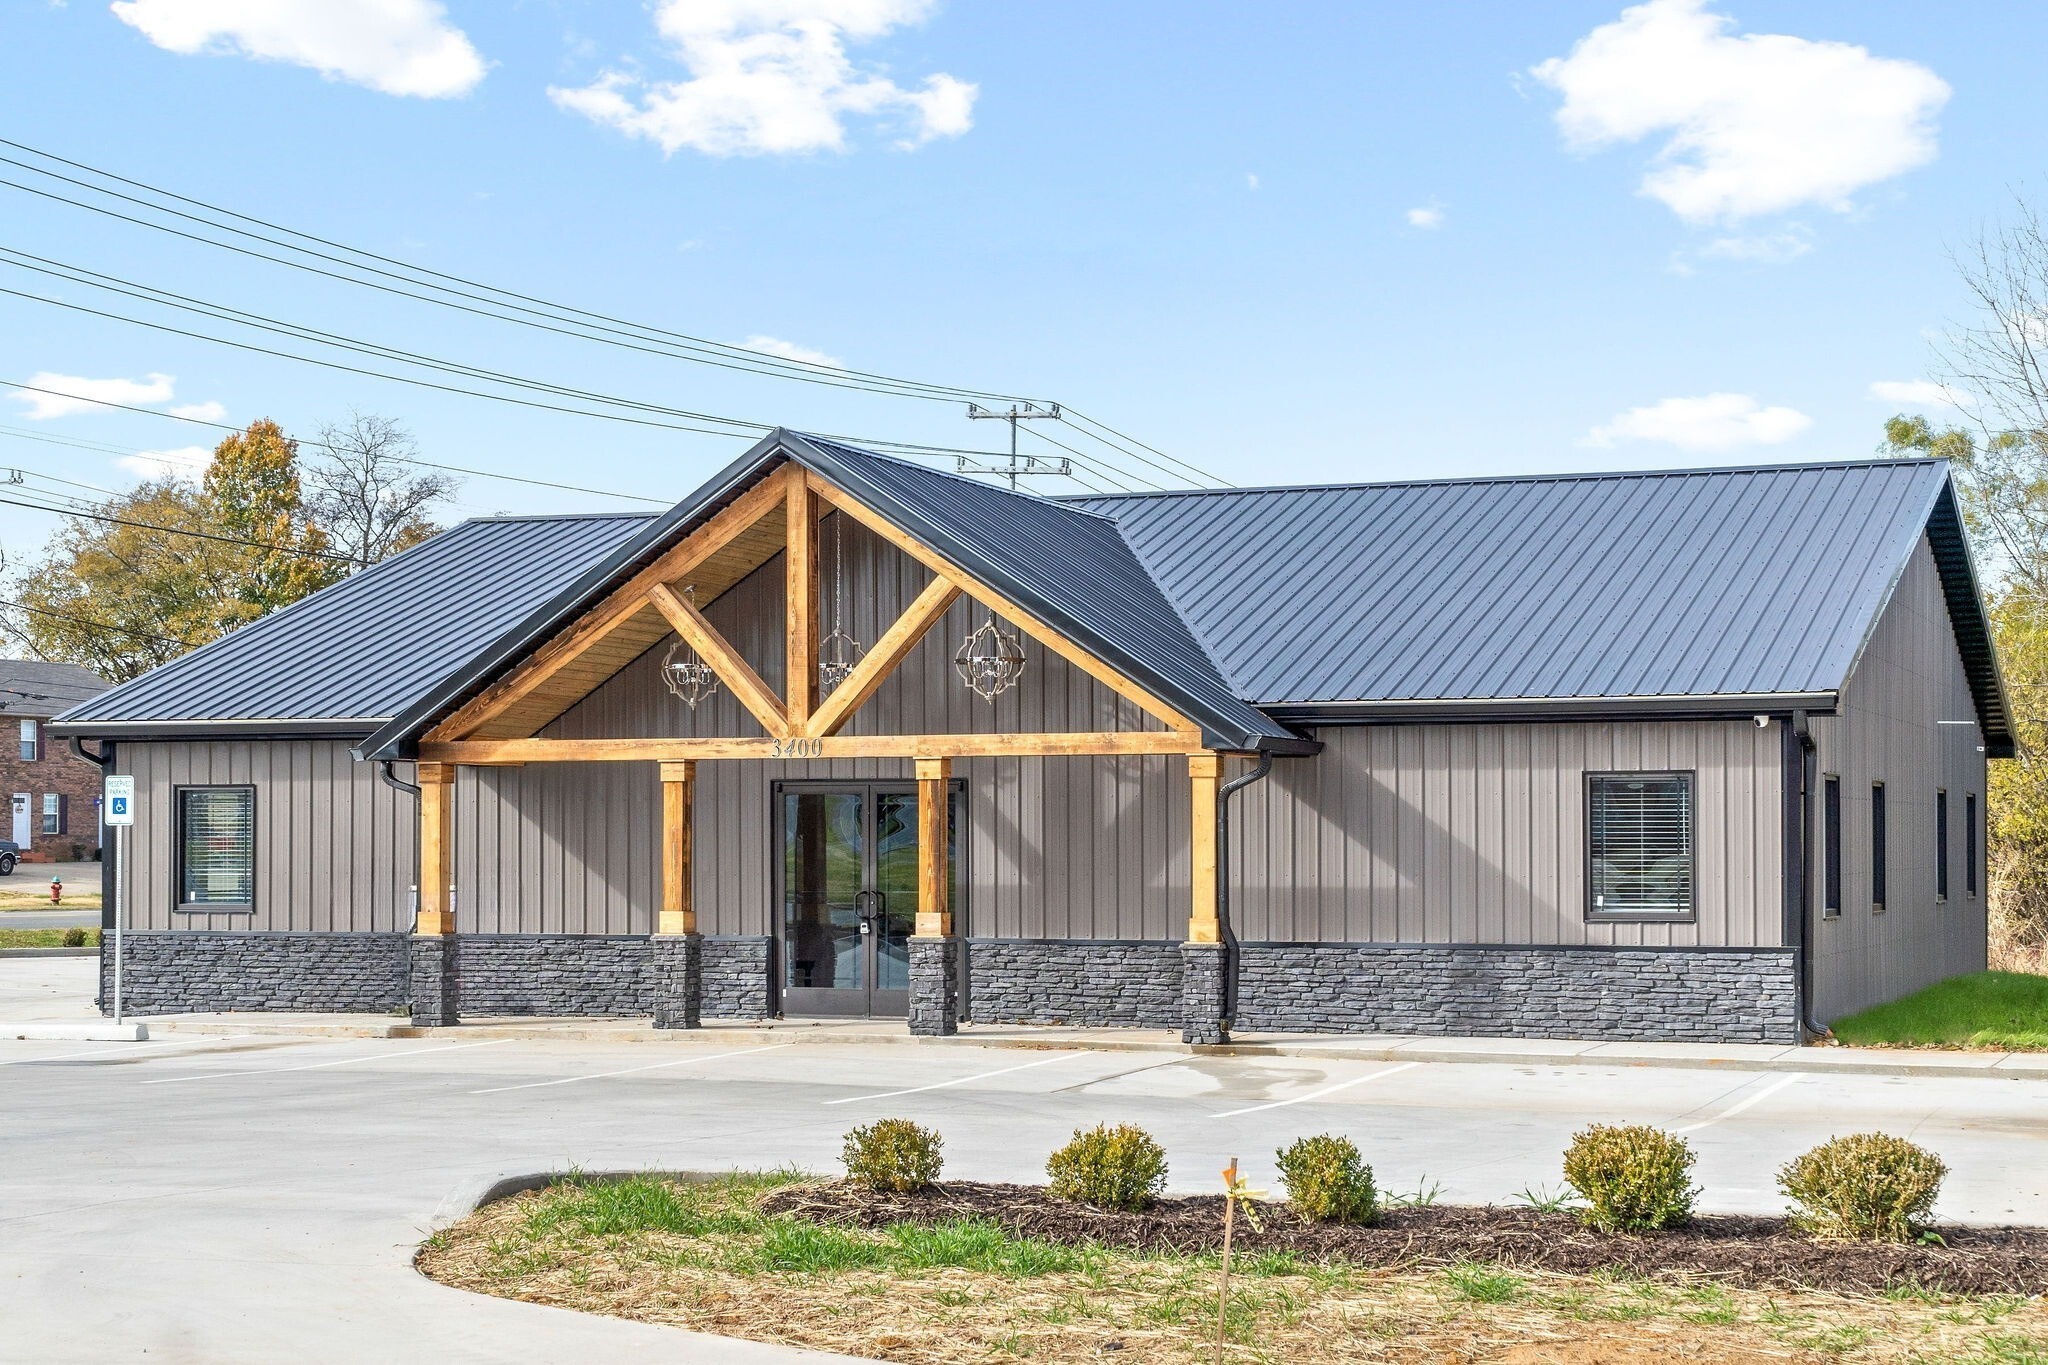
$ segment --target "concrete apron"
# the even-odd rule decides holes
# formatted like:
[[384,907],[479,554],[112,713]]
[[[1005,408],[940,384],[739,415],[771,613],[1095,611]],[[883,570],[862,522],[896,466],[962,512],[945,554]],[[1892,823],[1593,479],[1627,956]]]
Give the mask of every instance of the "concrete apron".
[[946,1036],[912,1035],[900,1019],[844,1020],[708,1021],[690,1030],[656,1028],[646,1019],[511,1016],[470,1018],[451,1026],[424,1026],[373,1015],[231,1013],[151,1016],[151,1027],[162,1033],[290,1035],[304,1037],[424,1038],[460,1036],[467,1040],[587,1041],[721,1047],[769,1040],[785,1044],[869,1043],[912,1046],[1318,1058],[1334,1060],[1590,1066],[1646,1066],[1738,1072],[1842,1072],[1891,1076],[2048,1079],[2048,1054],[1735,1044],[1635,1043],[1550,1039],[1238,1033],[1226,1044],[1187,1044],[1172,1030],[1076,1029],[1047,1026],[962,1024],[958,1033]]

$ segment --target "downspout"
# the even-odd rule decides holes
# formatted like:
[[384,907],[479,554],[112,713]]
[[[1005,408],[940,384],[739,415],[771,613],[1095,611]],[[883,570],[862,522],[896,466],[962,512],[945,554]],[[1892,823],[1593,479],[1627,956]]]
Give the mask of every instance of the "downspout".
[[[117,900],[119,894],[118,879],[120,870],[114,851],[113,842],[103,843],[101,850],[101,877],[103,885],[112,884],[115,888],[115,896],[103,896],[101,933],[103,944],[113,935]],[[99,752],[95,753],[84,747],[84,739],[79,736],[71,736],[68,742],[69,749],[76,756],[101,768],[104,773],[111,768],[116,753],[113,741],[106,741]]]
[[1225,949],[1224,976],[1224,1018],[1229,1021],[1235,1020],[1238,988],[1239,944],[1230,913],[1229,840],[1230,797],[1237,792],[1269,776],[1274,758],[1269,751],[1259,750],[1256,766],[1219,787],[1217,804],[1216,855],[1217,872],[1216,903],[1220,937]]
[[[421,789],[416,785],[397,778],[394,771],[395,760],[377,760],[379,778],[385,784],[400,792],[410,794],[416,802],[415,826],[418,822],[417,803],[421,796]],[[420,873],[418,841],[416,837],[411,900],[406,911],[408,918],[401,932],[410,932],[417,917]]]
[[1800,1022],[1808,1034],[1817,1039],[1833,1038],[1830,1028],[1816,1020],[1814,1013],[1815,989],[1814,946],[1818,938],[1814,922],[1813,857],[1814,792],[1817,775],[1817,747],[1810,730],[1808,713],[1797,709],[1791,715],[1790,730],[1799,747],[1799,889],[1796,919]]

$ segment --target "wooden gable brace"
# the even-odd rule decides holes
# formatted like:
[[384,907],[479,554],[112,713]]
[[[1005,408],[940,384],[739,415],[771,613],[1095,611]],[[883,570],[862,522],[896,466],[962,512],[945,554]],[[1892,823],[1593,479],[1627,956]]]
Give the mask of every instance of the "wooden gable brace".
[[[830,741],[834,751],[872,741],[841,740],[838,734],[960,597],[968,595],[997,612],[1055,653],[1168,728],[1165,747],[1142,750],[1106,745],[1104,736],[1077,736],[1095,752],[1185,752],[1200,734],[1193,721],[1002,596],[967,575],[862,503],[793,462],[748,490],[691,535],[598,603],[590,612],[424,736],[436,752],[481,751],[517,735],[484,732],[630,623],[635,623],[627,643],[643,649],[654,643],[644,625],[650,611],[677,633],[720,678],[773,741]],[[817,522],[828,507],[852,518],[935,575],[840,685],[821,699],[817,685],[819,598]],[[779,698],[693,603],[674,589],[676,584],[769,516],[780,503],[784,512],[785,596],[785,689]],[[522,753],[539,744],[563,756],[595,756],[596,747],[526,740]],[[752,755],[755,742],[742,740],[731,756]],[[713,756],[710,749],[691,749],[692,755]],[[721,745],[729,741],[705,740],[694,744]]]

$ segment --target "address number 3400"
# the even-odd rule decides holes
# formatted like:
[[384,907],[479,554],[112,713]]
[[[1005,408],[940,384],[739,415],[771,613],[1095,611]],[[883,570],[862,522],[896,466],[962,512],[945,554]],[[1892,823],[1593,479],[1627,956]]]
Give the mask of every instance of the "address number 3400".
[[824,742],[822,738],[799,738],[786,740],[780,739],[774,741],[772,747],[772,756],[776,758],[798,758],[805,759],[820,758],[824,756]]

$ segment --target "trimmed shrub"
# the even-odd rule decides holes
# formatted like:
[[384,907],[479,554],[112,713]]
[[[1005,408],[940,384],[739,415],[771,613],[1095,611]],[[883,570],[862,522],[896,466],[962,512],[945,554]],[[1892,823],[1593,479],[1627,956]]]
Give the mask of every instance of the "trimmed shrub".
[[1308,1221],[1356,1224],[1371,1224],[1378,1216],[1378,1194],[1371,1171],[1350,1139],[1330,1134],[1301,1138],[1275,1155],[1290,1205]]
[[1818,1237],[1838,1240],[1905,1241],[1914,1239],[1926,1226],[1947,1167],[1936,1155],[1903,1139],[1877,1133],[1836,1137],[1782,1167],[1777,1178],[1780,1189],[1793,1201],[1792,1222]]
[[937,1180],[942,1167],[942,1137],[908,1119],[893,1118],[854,1128],[845,1135],[841,1158],[848,1180],[876,1191],[911,1194],[927,1188]]
[[65,930],[62,939],[62,946],[69,948],[77,948],[86,946],[86,931],[80,927],[70,927]]
[[1579,1216],[1590,1225],[1607,1231],[1643,1231],[1667,1228],[1687,1221],[1698,1190],[1688,1181],[1695,1157],[1686,1141],[1652,1127],[1595,1125],[1576,1134],[1564,1158],[1564,1179],[1588,1203]]
[[1048,1158],[1049,1193],[1060,1198],[1108,1210],[1135,1211],[1149,1207],[1163,1190],[1168,1166],[1162,1146],[1147,1132],[1132,1125],[1103,1125],[1090,1130],[1076,1130],[1071,1140]]

